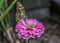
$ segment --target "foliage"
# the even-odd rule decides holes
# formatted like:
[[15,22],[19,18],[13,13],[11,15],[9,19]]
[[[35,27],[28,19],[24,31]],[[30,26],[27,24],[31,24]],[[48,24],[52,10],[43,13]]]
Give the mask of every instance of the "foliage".
[[12,8],[16,2],[18,0],[14,0],[8,7],[7,0],[0,0],[0,30],[4,31],[2,32],[6,31],[7,27],[13,27],[12,21],[10,20],[12,20],[10,15],[9,12]]

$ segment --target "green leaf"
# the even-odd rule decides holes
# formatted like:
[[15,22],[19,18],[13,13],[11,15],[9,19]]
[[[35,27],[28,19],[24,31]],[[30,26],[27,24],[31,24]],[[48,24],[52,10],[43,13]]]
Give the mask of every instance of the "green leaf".
[[4,1],[5,0],[0,0],[0,10],[2,6],[2,5]]
[[6,10],[0,17],[0,21],[7,15],[12,8],[16,2],[18,0],[14,0],[11,4]]

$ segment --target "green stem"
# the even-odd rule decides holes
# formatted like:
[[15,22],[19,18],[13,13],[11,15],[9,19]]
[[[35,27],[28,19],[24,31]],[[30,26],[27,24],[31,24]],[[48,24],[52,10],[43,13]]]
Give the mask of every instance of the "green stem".
[[2,29],[3,32],[7,31],[6,30],[6,26],[5,26],[3,21],[0,21],[0,25]]
[[[6,17],[5,17],[7,21],[8,24],[9,22],[9,26],[12,27],[13,27],[13,26],[10,14],[9,15],[9,11],[7,16],[6,14]],[[5,11],[8,6],[8,3],[6,2],[4,2],[5,6],[4,5],[5,9],[4,7]]]
[[14,0],[11,4],[3,14],[3,15],[0,16],[0,21],[5,17],[14,5],[15,4],[17,0]]

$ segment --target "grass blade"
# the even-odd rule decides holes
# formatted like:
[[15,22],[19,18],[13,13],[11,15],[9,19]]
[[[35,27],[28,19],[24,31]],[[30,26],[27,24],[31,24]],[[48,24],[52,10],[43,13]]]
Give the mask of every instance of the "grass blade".
[[2,5],[4,1],[5,0],[0,0],[0,10],[2,6]]
[[14,0],[11,4],[3,14],[3,15],[0,16],[0,21],[7,15],[16,2],[18,0]]

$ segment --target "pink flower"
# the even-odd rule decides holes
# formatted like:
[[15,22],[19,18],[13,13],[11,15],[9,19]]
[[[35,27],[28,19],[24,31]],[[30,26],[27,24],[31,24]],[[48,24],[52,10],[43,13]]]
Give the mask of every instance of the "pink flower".
[[40,37],[44,32],[44,27],[41,22],[40,22],[35,19],[22,19],[17,22],[15,31],[17,32],[17,36],[20,38],[26,39],[33,38],[33,39],[37,37]]

